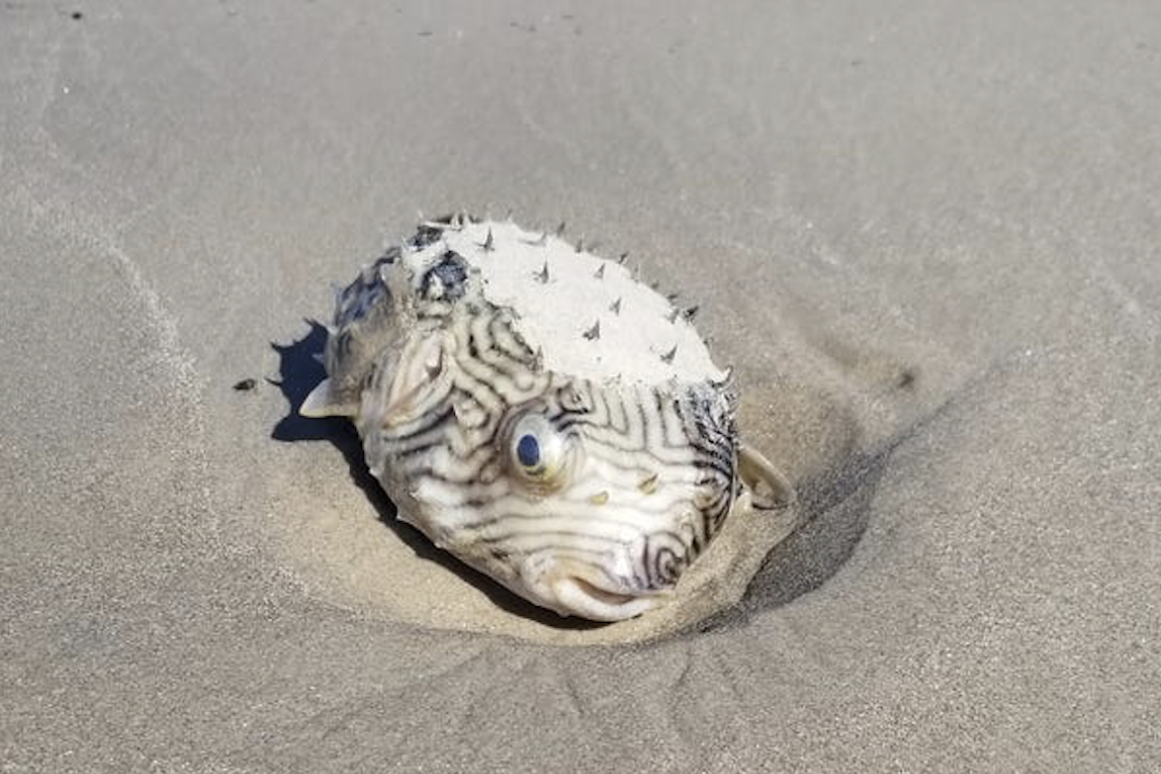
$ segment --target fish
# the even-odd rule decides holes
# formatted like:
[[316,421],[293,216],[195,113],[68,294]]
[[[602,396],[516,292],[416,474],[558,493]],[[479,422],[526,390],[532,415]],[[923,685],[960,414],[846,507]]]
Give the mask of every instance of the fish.
[[305,399],[298,412],[306,417],[347,417],[357,428],[368,468],[396,506],[398,519],[420,530],[433,544],[534,604],[565,616],[610,622],[636,617],[675,599],[682,574],[711,544],[746,488],[763,507],[782,507],[793,499],[793,485],[781,470],[739,438],[736,418],[739,395],[732,369],[718,368],[692,322],[696,306],[685,310],[635,277],[624,260],[599,257],[557,231],[527,231],[511,220],[495,221],[460,213],[421,222],[414,235],[389,248],[337,294],[322,359],[327,376]]

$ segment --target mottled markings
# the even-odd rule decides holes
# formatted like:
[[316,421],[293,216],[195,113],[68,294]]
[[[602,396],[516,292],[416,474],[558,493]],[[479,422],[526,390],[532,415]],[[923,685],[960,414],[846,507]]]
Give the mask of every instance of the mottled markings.
[[454,251],[448,250],[426,271],[421,281],[421,292],[425,298],[433,300],[444,300],[454,301],[463,297],[466,291],[466,284],[469,272],[469,266],[465,258]]

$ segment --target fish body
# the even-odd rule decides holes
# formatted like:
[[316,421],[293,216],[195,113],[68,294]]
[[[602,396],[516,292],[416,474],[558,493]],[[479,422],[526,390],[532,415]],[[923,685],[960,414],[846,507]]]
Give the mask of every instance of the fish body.
[[438,546],[532,602],[560,613],[608,622],[630,618],[662,603],[674,590],[681,575],[719,532],[741,488],[739,471],[747,468],[735,421],[737,395],[731,373],[718,368],[689,320],[693,316],[633,277],[622,262],[598,257],[552,234],[527,232],[514,224],[459,216],[423,224],[412,238],[390,250],[339,293],[323,359],[328,375],[299,409],[306,416],[350,416],[360,433],[368,466],[398,508],[399,518],[415,526]]

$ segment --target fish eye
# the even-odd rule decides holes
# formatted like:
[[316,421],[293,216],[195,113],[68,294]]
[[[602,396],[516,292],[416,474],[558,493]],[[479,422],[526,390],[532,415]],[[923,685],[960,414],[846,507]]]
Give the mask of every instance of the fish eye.
[[539,442],[534,434],[526,434],[519,438],[516,449],[517,458],[521,465],[527,469],[535,468],[540,463],[540,453]]
[[512,466],[518,474],[531,483],[545,486],[557,483],[565,466],[567,446],[565,439],[545,417],[538,413],[528,413],[518,419],[514,424],[508,437],[509,450]]

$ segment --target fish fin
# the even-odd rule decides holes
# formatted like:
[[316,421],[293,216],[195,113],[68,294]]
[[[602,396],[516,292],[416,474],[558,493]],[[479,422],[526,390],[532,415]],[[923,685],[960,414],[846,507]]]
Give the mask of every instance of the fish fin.
[[384,426],[395,426],[412,421],[430,409],[433,396],[444,392],[449,380],[448,366],[449,356],[445,351],[450,345],[447,335],[433,335],[408,343],[397,365],[396,375],[391,384],[383,417]]
[[752,492],[752,501],[755,508],[766,510],[784,507],[791,504],[795,499],[793,484],[785,474],[759,452],[750,447],[742,445],[738,453],[738,471],[743,483]]
[[325,379],[314,388],[299,407],[298,412],[301,416],[312,418],[319,418],[335,416],[341,416],[354,417],[358,412],[359,407],[357,403],[344,403],[338,400],[333,393],[331,379]]

